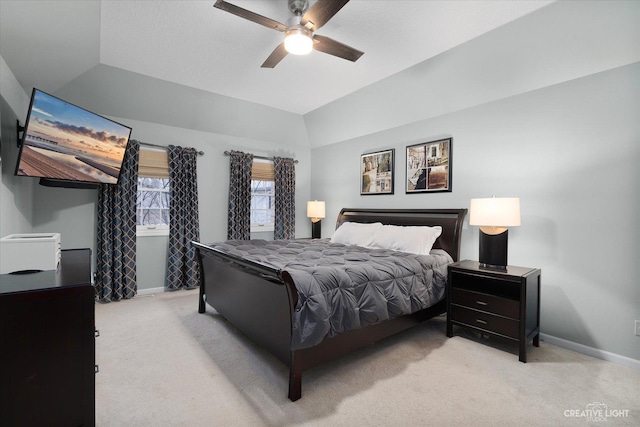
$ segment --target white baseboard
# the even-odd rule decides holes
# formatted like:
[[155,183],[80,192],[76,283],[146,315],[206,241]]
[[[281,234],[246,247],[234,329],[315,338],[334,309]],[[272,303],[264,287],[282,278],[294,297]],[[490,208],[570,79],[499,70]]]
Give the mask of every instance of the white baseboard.
[[137,296],[141,296],[159,293],[163,293],[164,291],[164,287],[158,287],[154,288],[151,288],[138,290],[137,292]]
[[640,360],[633,359],[628,357],[587,346],[553,336],[541,333],[540,338],[542,341],[583,354],[593,357],[608,361],[635,369],[640,370]]

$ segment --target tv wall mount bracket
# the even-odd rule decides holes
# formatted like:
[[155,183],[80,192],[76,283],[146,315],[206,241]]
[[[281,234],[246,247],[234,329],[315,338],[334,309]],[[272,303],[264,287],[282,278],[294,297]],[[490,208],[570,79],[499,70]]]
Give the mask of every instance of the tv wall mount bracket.
[[22,135],[21,134],[25,131],[25,127],[20,125],[20,123],[18,119],[16,119],[17,129],[17,147],[20,147],[21,145],[22,139]]

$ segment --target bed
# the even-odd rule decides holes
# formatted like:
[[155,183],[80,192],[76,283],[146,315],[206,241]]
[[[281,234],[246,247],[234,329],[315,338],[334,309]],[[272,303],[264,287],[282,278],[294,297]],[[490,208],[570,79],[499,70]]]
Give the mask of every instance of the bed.
[[[298,268],[290,263],[283,268],[267,254],[272,250],[279,253],[294,252],[299,260],[319,255],[312,255],[319,250],[324,264],[326,254],[346,254],[348,259],[373,258],[384,256],[385,263],[397,259],[402,263],[426,262],[422,257],[374,248],[370,254],[364,253],[358,248],[332,243],[327,239],[317,240],[301,239],[293,241],[255,243],[257,248],[246,246],[254,241],[236,242],[217,242],[209,245],[193,242],[197,252],[201,275],[198,313],[205,313],[207,303],[253,341],[270,352],[289,367],[289,399],[293,401],[301,398],[302,372],[347,353],[371,344],[445,312],[444,285],[434,301],[429,291],[409,298],[410,313],[405,313],[406,307],[397,308],[397,313],[389,316],[370,314],[371,319],[356,325],[338,326],[335,331],[330,321],[330,330],[326,334],[310,333],[312,339],[300,338],[300,331],[307,330],[309,313],[304,312],[310,300],[304,277],[314,278],[318,273],[307,265]],[[363,224],[371,225],[380,223],[385,225],[442,227],[442,231],[433,245],[433,254],[438,255],[440,265],[446,254],[446,264],[459,260],[461,231],[467,209],[345,209],[338,214],[336,228],[347,222],[352,226]],[[446,277],[446,266],[439,265],[430,276]],[[378,268],[384,271],[403,269],[403,265],[391,268],[366,265],[366,268]],[[415,283],[416,279],[412,277],[399,283]],[[333,266],[324,266],[324,270],[338,268]],[[401,306],[403,298],[398,298]]]

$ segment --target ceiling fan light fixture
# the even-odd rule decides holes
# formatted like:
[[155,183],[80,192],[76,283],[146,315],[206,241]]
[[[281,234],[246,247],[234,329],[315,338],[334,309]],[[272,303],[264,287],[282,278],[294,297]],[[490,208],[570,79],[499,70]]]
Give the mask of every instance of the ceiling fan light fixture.
[[313,45],[312,32],[300,25],[296,25],[287,29],[284,44],[286,51],[291,54],[298,55],[305,55],[311,52]]
[[315,34],[350,0],[314,0],[313,4],[309,7],[310,0],[288,0],[287,2],[291,15],[286,25],[280,22],[235,5],[224,0],[216,0],[214,6],[216,8],[271,29],[284,33],[284,41],[278,44],[261,66],[261,68],[273,68],[289,54],[304,55],[314,50],[353,62],[357,61],[364,53],[328,37]]

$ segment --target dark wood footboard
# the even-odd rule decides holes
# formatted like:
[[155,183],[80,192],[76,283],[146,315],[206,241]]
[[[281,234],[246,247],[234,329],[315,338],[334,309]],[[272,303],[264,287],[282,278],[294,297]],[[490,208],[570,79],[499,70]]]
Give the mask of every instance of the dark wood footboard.
[[[298,296],[293,280],[286,271],[278,271],[264,265],[230,255],[203,244],[193,242],[198,254],[201,272],[201,281],[198,311],[204,314],[207,303],[251,339],[274,355],[289,367],[289,399],[295,401],[301,397],[302,372],[354,350],[370,345],[382,339],[407,329],[423,321],[446,312],[446,304],[444,300],[431,307],[412,314],[365,327],[329,338],[314,347],[291,351],[292,321]],[[460,238],[466,209],[406,210],[373,209],[343,209],[338,218],[338,225],[345,221],[368,222],[379,222],[396,225],[441,225],[444,231],[433,247],[446,249],[456,262],[459,256]]]
[[293,351],[291,357],[289,391],[289,397],[293,402],[301,397],[301,382],[302,372],[336,358],[372,344],[410,328],[424,321],[446,312],[446,301],[442,300],[435,305],[415,313],[368,326],[362,329],[354,330],[326,339],[314,347]]
[[194,242],[199,257],[201,272],[201,285],[198,311],[203,314],[206,302],[246,335],[286,364],[290,364],[290,348],[293,312],[298,297],[294,287],[285,283],[275,271],[259,264],[236,258],[207,246]]

